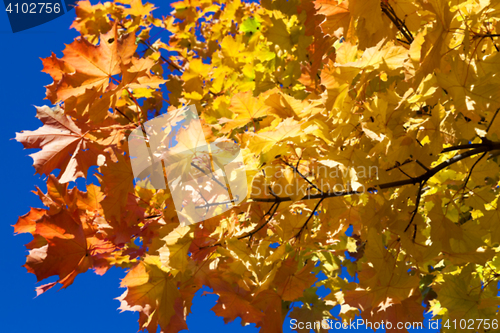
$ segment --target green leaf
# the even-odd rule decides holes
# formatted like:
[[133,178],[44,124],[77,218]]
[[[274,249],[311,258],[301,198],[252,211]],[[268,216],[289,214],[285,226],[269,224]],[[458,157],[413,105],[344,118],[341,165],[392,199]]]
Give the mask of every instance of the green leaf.
[[252,34],[256,32],[260,29],[261,25],[254,17],[250,17],[243,22],[240,28],[240,31],[244,33],[248,33]]

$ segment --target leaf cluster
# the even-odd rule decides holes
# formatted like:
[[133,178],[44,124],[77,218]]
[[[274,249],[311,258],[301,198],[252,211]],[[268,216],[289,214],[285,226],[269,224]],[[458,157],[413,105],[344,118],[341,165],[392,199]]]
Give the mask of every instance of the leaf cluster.
[[[113,265],[129,269],[121,285],[127,289],[120,298],[122,310],[138,311],[140,330],[172,332],[185,329],[194,294],[205,285],[220,297],[212,310],[228,322],[240,317],[243,324],[254,323],[264,332],[281,332],[286,314],[304,323],[333,317],[330,310],[340,305],[339,321],[353,319],[357,314],[370,321],[411,322],[423,320],[423,310],[431,311],[435,319],[498,319],[497,279],[500,273],[499,153],[500,149],[500,55],[498,41],[500,33],[500,5],[494,0],[262,0],[261,4],[237,1],[187,0],[174,3],[172,14],[159,20],[152,15],[155,6],[136,0],[124,0],[94,5],[81,0],[72,27],[82,33],[57,56],[41,59],[54,82],[47,86],[47,98],[54,106],[37,107],[37,116],[44,125],[37,130],[18,133],[16,139],[27,148],[39,148],[32,156],[37,173],[47,176],[47,193],[36,190],[46,209],[33,208],[18,220],[14,232],[33,234],[25,267],[41,281],[55,275],[59,280],[36,288],[41,294],[58,283],[69,287],[77,275],[91,269],[102,275]],[[126,136],[146,120],[186,105],[196,105],[207,140],[229,139],[240,144],[247,168],[248,200],[219,216],[188,226],[180,226],[169,190],[152,190],[134,186]],[[79,177],[87,177],[91,166],[97,166],[99,183],[81,191],[71,185]],[[159,29],[169,33],[163,42],[152,33]],[[315,291],[324,286],[329,294],[319,298]],[[344,270],[357,279],[345,279]]]

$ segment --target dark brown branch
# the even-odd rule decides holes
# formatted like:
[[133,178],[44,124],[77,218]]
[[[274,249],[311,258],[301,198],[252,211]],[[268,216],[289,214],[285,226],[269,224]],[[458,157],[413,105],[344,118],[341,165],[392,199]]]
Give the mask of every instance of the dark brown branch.
[[500,34],[476,34],[475,37],[477,38],[496,37],[500,37]]
[[393,187],[397,187],[406,185],[419,183],[423,181],[427,181],[429,179],[437,173],[447,167],[459,161],[464,159],[481,153],[490,151],[495,150],[500,150],[500,143],[490,143],[492,144],[485,145],[454,156],[451,158],[441,163],[418,177],[414,178],[412,182],[408,180],[399,181],[387,183],[376,186],[381,189],[385,189]]
[[421,198],[422,192],[423,187],[426,181],[422,181],[419,185],[419,187],[415,205],[415,209],[413,210],[411,218],[409,222],[404,231],[405,232],[407,231],[412,224],[416,215],[417,214]]
[[409,42],[399,38],[397,38],[397,42],[398,41],[407,45],[411,45]]
[[465,190],[468,182],[472,174],[473,170],[480,161],[484,158],[487,153],[488,152],[484,152],[479,158],[472,166],[465,180],[464,179],[464,184],[462,187],[462,192],[463,190],[462,197],[462,201],[465,194]]
[[418,160],[416,160],[416,163],[420,166],[427,171],[431,170],[422,163]]
[[[260,226],[252,231],[245,235],[240,236],[236,239],[242,239],[253,236],[253,235],[259,231],[270,222],[279,207],[280,203],[281,202],[277,202],[274,211],[271,213],[269,213],[271,211],[268,211],[269,216],[265,223],[264,223]],[[268,214],[264,215],[265,216]],[[273,205],[274,207],[274,204]],[[271,208],[272,210],[272,207]]]
[[[182,74],[184,71],[184,69],[180,66],[171,60],[166,58],[162,55],[160,55],[160,58],[166,63],[175,69],[181,72]],[[148,47],[148,48],[154,52],[158,52],[159,51],[155,49],[146,41],[141,40],[139,41]]]
[[323,193],[323,191],[321,190],[306,177],[300,172],[299,172],[298,168],[287,162],[282,159],[282,162],[286,164],[287,166],[291,167],[294,171],[296,173],[308,183],[320,193]]
[[467,144],[456,146],[449,147],[445,148],[440,152],[443,153],[459,150],[477,148],[486,146],[490,143],[475,143],[473,144]]
[[[500,143],[484,143],[473,149],[460,154],[458,154],[443,162],[419,176],[411,179],[407,179],[375,185],[374,187],[367,189],[368,192],[404,186],[407,185],[414,185],[426,181],[443,169],[455,163],[471,156],[495,150],[500,150]],[[345,191],[320,193],[312,195],[308,194],[300,200],[311,200],[325,198],[346,196],[354,194],[359,194],[364,193],[361,191],[347,190]],[[249,199],[255,202],[275,202],[277,198],[251,198]],[[292,201],[292,199],[288,197],[280,197],[279,201]],[[466,149],[461,147],[459,149]]]
[[209,174],[203,169],[196,165],[195,163],[191,162],[191,165],[201,172],[205,174],[207,176],[211,177],[213,181],[214,181],[222,187],[227,191],[228,191],[227,187],[221,183],[218,179],[215,178],[213,174]]
[[115,106],[114,110],[116,111],[124,117],[131,123],[134,123],[129,117],[117,108]]
[[298,233],[293,237],[296,239],[298,239],[303,231],[306,227],[309,221],[311,220],[319,206],[325,198],[321,198],[316,205],[306,221],[302,226]]
[[[367,190],[369,192],[374,192],[380,190],[399,187],[407,185],[412,185],[419,184],[419,191],[417,195],[416,206],[409,223],[405,229],[405,233],[413,222],[415,216],[418,211],[418,208],[422,194],[424,184],[434,175],[445,168],[466,158],[483,153],[483,155],[494,150],[500,150],[500,143],[487,142],[483,144],[477,144],[452,147],[451,151],[470,148],[475,148],[466,152],[456,155],[449,159],[430,169],[423,174],[414,178],[391,182],[377,185]],[[314,215],[315,212],[324,199],[334,197],[348,196],[348,195],[364,193],[362,191],[352,190],[345,190],[347,191],[321,193],[313,195],[307,195],[300,200],[320,199],[314,208],[312,212],[295,237],[298,238]],[[249,198],[254,202],[268,202],[273,203],[269,211],[263,216],[270,215],[266,222],[254,230],[245,235],[237,237],[240,239],[250,237],[267,225],[273,217],[277,210],[281,202],[292,201],[290,197],[277,197],[273,198]],[[220,242],[209,246],[199,247],[201,249],[223,245]],[[416,225],[412,236],[416,237]],[[272,208],[276,209],[271,213]]]
[[297,170],[298,169],[300,162],[302,158],[302,153],[301,155],[298,159],[296,166]]
[[[269,215],[269,218],[261,225],[247,234],[237,237],[238,241],[239,240],[246,238],[251,237],[256,233],[259,231],[271,221],[279,206],[281,202],[279,201],[275,201],[271,206],[269,210],[263,215],[263,218]],[[200,250],[202,249],[214,247],[223,245],[221,244],[223,243],[216,243],[211,245],[205,246],[199,248]]]
[[195,206],[195,208],[199,209],[202,208],[208,208],[212,206],[216,206],[224,204],[229,204],[238,201],[238,196],[237,198],[233,200],[221,201],[222,202],[208,203],[203,197],[202,197],[205,201],[206,202],[207,202],[206,205]]
[[382,11],[394,24],[407,40],[407,44],[411,44],[412,43],[414,39],[412,34],[409,30],[406,25],[396,14],[394,10],[390,4],[383,1],[381,1],[381,7]]
[[497,115],[500,110],[500,108],[498,108],[495,112],[495,113],[486,130],[487,133],[490,129]]
[[144,219],[150,219],[160,217],[163,215],[161,214],[157,214],[153,215],[150,215],[145,217]]
[[493,40],[493,36],[489,36],[493,44],[493,45],[498,53],[499,51],[500,53],[500,50],[498,46],[496,44],[494,38]]

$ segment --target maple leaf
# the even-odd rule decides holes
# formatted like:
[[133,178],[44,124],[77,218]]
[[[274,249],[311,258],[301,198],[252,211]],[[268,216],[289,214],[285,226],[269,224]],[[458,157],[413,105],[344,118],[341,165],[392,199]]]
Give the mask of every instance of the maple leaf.
[[[94,223],[96,216],[101,209],[99,202],[101,198],[98,187],[94,185],[89,185],[86,192],[82,192],[76,188],[69,190],[67,184],[60,184],[54,176],[50,174],[47,186],[47,194],[37,189],[38,194],[43,203],[48,206],[51,210],[39,209],[33,209],[24,216],[20,217],[14,228],[17,233],[30,233],[34,236],[34,240],[25,246],[30,250],[25,266],[29,271],[37,276],[37,280],[40,281],[51,276],[58,275],[59,279],[52,283],[37,287],[37,296],[59,283],[65,288],[70,285],[78,274],[83,273],[93,267],[98,274],[104,274],[109,267],[109,255],[116,249],[112,244],[97,235]],[[95,214],[87,220],[81,220],[81,216],[86,213]]]
[[396,46],[391,43],[385,44],[385,40],[381,40],[377,45],[367,49],[364,51],[361,57],[358,61],[346,63],[342,65],[347,67],[368,68],[378,69],[381,66],[387,66],[388,69],[393,70],[403,66],[403,62],[408,56],[408,51],[404,47]]
[[102,4],[93,5],[87,0],[83,0],[78,3],[78,6],[75,7],[76,17],[75,21],[72,23],[71,28],[74,28],[84,35],[91,35],[91,42],[98,40],[99,34],[102,32],[108,32],[112,27],[111,21],[108,15],[114,12],[118,8],[113,8],[113,6]]
[[[156,62],[150,58],[138,59],[133,57],[137,48],[133,34],[119,35],[116,24],[108,33],[100,35],[100,43],[96,46],[83,38],[76,40],[67,46],[61,59],[57,59],[53,54],[50,58],[44,59],[44,71],[52,75],[55,82],[47,87],[47,97],[54,103],[61,101],[66,101],[70,107],[79,106],[83,103],[89,103],[81,113],[89,112],[91,120],[96,123],[100,122],[106,117],[107,109],[115,107],[119,93],[125,88],[140,89],[157,88],[166,81],[150,73],[152,67]],[[117,76],[121,74],[122,80],[118,81]],[[97,97],[97,101],[92,101]]]
[[39,220],[42,216],[46,214],[46,210],[38,208],[31,208],[30,212],[18,218],[18,222],[14,226],[14,232],[19,234],[20,233],[34,233],[36,230],[36,221]]
[[47,175],[55,169],[60,169],[59,181],[62,183],[72,181],[79,177],[86,177],[88,168],[93,165],[97,165],[97,161],[98,155],[102,153],[102,147],[86,137],[86,131],[78,126],[71,118],[65,115],[60,107],[52,108],[46,106],[42,107],[37,107],[37,117],[44,125],[36,131],[24,131],[17,133],[15,138],[18,142],[22,143],[25,148],[39,148],[42,150],[30,155],[34,161],[34,166],[38,174]]
[[288,148],[286,145],[280,145],[280,143],[290,140],[303,137],[317,129],[315,125],[297,122],[292,118],[288,118],[281,122],[273,129],[267,130],[263,130],[257,133],[245,133],[245,137],[249,142],[249,147],[254,154],[260,154],[262,162],[265,162],[275,156],[285,154]]
[[500,298],[496,294],[492,287],[487,286],[484,290],[480,287],[481,282],[473,272],[473,264],[470,264],[463,268],[460,274],[452,275],[449,274],[445,275],[442,285],[437,288],[438,292],[438,298],[442,306],[449,309],[449,317],[453,319],[462,319],[477,318],[482,315],[485,319],[494,317],[496,313],[492,308],[500,302]]
[[191,238],[186,236],[189,232],[191,228],[188,226],[180,226],[175,229],[164,238],[165,244],[163,247],[158,250],[160,257],[161,262],[166,266],[170,268],[177,269],[182,272],[185,271],[189,263],[188,260],[188,251],[191,244]]
[[337,37],[343,34],[347,34],[349,27],[351,16],[349,10],[349,1],[327,0],[315,0],[314,3],[318,13],[324,15],[327,19],[320,25],[323,31],[328,34],[336,35]]
[[212,309],[216,315],[223,317],[226,323],[234,320],[238,317],[240,317],[247,322],[253,322],[258,321],[263,317],[263,313],[251,305],[251,296],[249,292],[237,285],[232,285],[220,278],[210,277],[210,285],[214,292],[219,295],[219,298],[216,305]]
[[[332,301],[325,301],[320,298],[316,295],[316,289],[310,288],[306,290],[305,294],[302,298],[304,305],[300,308],[294,308],[292,312],[290,313],[290,317],[296,319],[298,323],[324,323],[319,327],[317,326],[313,329],[317,332],[328,332],[328,327],[326,319],[331,319],[330,311],[333,307]],[[306,328],[302,329],[299,327],[296,332],[308,332],[311,330]]]
[[140,315],[139,324],[142,329],[146,328],[150,331],[155,329],[159,325],[162,332],[168,332],[172,330],[178,331],[187,328],[182,308],[178,308],[181,295],[177,288],[176,283],[169,274],[162,269],[158,258],[152,257],[146,257],[145,260],[134,267],[121,282],[121,286],[127,288],[124,294],[117,299],[121,301],[120,309],[123,311],[139,311]]
[[382,321],[391,323],[391,328],[386,328],[386,332],[407,332],[407,328],[398,328],[398,322],[400,322],[400,318],[405,318],[413,323],[420,323],[424,321],[423,311],[420,302],[421,297],[418,295],[413,295],[400,303],[393,303],[390,298],[378,308],[371,311],[364,311],[362,315],[368,322],[382,322]]
[[43,59],[41,59],[44,67],[42,71],[50,75],[55,80],[61,80],[65,73],[70,73],[74,72],[74,68],[67,63],[60,59],[59,60],[53,52],[51,56]]
[[79,273],[83,273],[92,266],[92,260],[87,250],[87,244],[83,228],[66,210],[51,216],[46,214],[41,216],[36,222],[35,230],[31,230],[32,234],[43,238],[47,242],[43,246],[30,249],[25,266],[29,272],[35,274],[39,281],[54,275],[59,275],[58,282],[62,284],[62,288],[65,288],[71,284]]
[[124,1],[124,3],[130,3],[130,8],[125,9],[124,13],[127,15],[137,16],[139,17],[148,16],[151,12],[153,10],[157,8],[153,5],[149,3],[144,4],[143,5],[142,0],[133,0],[129,1]]
[[314,262],[309,262],[300,269],[297,272],[298,264],[293,258],[285,260],[277,273],[276,280],[275,280],[278,287],[277,291],[283,300],[294,300],[301,296],[305,290],[309,287],[316,281],[316,277],[311,273]]
[[226,133],[236,128],[242,127],[251,122],[254,122],[267,116],[269,112],[269,108],[264,102],[263,98],[257,99],[253,97],[251,92],[242,92],[232,97],[231,101],[230,110],[237,116],[233,119],[221,119],[220,123],[224,123],[224,130]]
[[101,203],[107,217],[120,219],[121,215],[124,213],[123,209],[129,199],[129,193],[133,192],[133,182],[134,176],[130,165],[122,154],[116,154],[115,152],[111,152],[106,155],[105,162],[100,167],[102,174],[97,176],[106,194]]
[[[78,96],[84,94],[87,89],[100,89],[104,90],[109,87],[110,82],[113,76],[121,73],[121,66],[129,64],[135,52],[136,48],[134,36],[130,35],[120,39],[116,27],[100,37],[100,44],[96,46],[92,44],[85,39],[79,39],[68,45],[64,51],[64,55],[61,61],[73,68],[75,72],[66,73],[60,80],[47,87],[48,91],[54,91],[51,94],[51,102],[63,101],[73,96]],[[54,80],[58,79],[57,75]]]
[[120,65],[125,65],[130,62],[136,48],[132,36],[128,36],[122,41],[114,39],[118,37],[116,31],[101,36],[101,43],[97,46],[91,44],[84,39],[79,39],[68,45],[64,51],[62,60],[73,67],[78,72],[92,77],[101,78],[107,78],[120,73]]

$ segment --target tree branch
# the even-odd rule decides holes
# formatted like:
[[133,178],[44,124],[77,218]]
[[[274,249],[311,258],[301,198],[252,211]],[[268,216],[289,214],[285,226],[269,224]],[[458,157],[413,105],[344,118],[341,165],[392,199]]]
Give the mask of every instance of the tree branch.
[[325,198],[321,198],[316,205],[306,221],[302,226],[298,233],[293,237],[296,239],[298,239],[303,231],[306,227],[309,221],[311,220],[315,213],[317,209],[322,202]]
[[133,123],[133,121],[125,114],[117,108],[115,106],[114,110],[121,114],[124,117],[131,123]]
[[298,170],[298,164],[297,167],[296,167],[291,164],[287,162],[282,159],[280,160],[288,166],[291,167],[294,171],[295,172],[308,183],[320,193],[323,193],[323,191],[321,190],[306,177],[300,172]]
[[473,170],[480,161],[484,158],[487,153],[488,152],[484,152],[479,158],[472,166],[465,180],[464,179],[464,184],[462,187],[462,201],[463,199],[465,194],[465,190],[468,182],[470,178],[473,171]]
[[405,232],[407,231],[412,224],[415,217],[418,211],[419,206],[421,198],[422,192],[423,187],[426,181],[420,182],[418,192],[415,205],[415,209],[413,210],[411,218],[409,222],[404,231]]
[[406,38],[407,42],[406,44],[411,44],[414,40],[413,36],[409,30],[406,25],[396,14],[394,10],[390,4],[386,2],[382,1],[381,2],[381,7],[382,11],[394,24],[403,35]]
[[[422,194],[423,187],[428,180],[437,173],[445,168],[466,158],[479,154],[485,155],[489,151],[500,150],[500,142],[495,143],[491,142],[486,142],[483,144],[464,145],[450,148],[454,148],[451,151],[470,148],[475,148],[465,152],[454,156],[432,168],[426,170],[426,172],[419,176],[414,178],[391,182],[380,184],[367,189],[367,192],[376,192],[380,190],[399,187],[409,185],[419,184],[419,190],[416,201],[416,205],[409,223],[405,229],[405,233],[409,229],[417,213]],[[305,200],[320,199],[316,205],[308,218],[294,238],[298,238],[305,228],[324,199],[334,197],[348,196],[348,195],[364,193],[361,191],[351,190],[336,192],[324,192],[313,195],[307,195],[299,200]],[[269,210],[264,216],[270,215],[266,222],[247,234],[237,237],[240,239],[251,237],[269,223],[276,212],[281,202],[292,201],[290,197],[280,197],[276,196],[273,198],[250,198],[251,202],[268,202],[273,204]],[[212,245],[200,247],[202,249],[223,245],[221,243],[217,243]],[[415,225],[414,236],[416,236],[416,227]]]
[[[443,169],[457,162],[469,157],[486,152],[496,150],[500,150],[500,143],[489,143],[479,144],[479,146],[474,145],[474,149],[458,154],[434,167],[417,177],[375,185],[375,186],[367,189],[368,192],[410,185],[414,185],[426,181]],[[311,195],[307,195],[299,200],[312,200],[316,199],[346,196],[354,194],[359,194],[363,193],[362,191],[352,190],[348,190],[344,191],[338,191],[328,192]],[[283,201],[292,201],[291,197],[280,197],[278,198],[250,198],[251,201],[256,202],[275,202],[276,200]],[[465,149],[467,145],[455,147],[454,150]]]
[[219,202],[209,203],[202,197],[205,200],[206,204],[204,205],[196,206],[194,207],[198,209],[203,208],[208,208],[212,206],[216,206],[225,204],[229,204],[238,201],[238,196],[236,196],[236,199],[232,200],[223,201]]
[[427,171],[429,171],[429,168],[427,167],[422,163],[418,160],[416,160],[416,163],[420,166]]
[[211,177],[213,181],[214,181],[219,185],[225,189],[227,191],[228,191],[227,187],[224,185],[217,179],[215,177],[212,173],[208,174],[205,170],[196,165],[195,163],[191,162],[191,166],[195,167],[198,170],[203,173],[207,176]]
[[490,143],[475,143],[473,144],[467,144],[456,146],[449,147],[445,148],[440,152],[443,153],[459,150],[483,147],[488,145]]
[[500,108],[498,108],[495,113],[486,130],[487,133],[490,129],[497,115],[500,110]]
[[281,202],[277,202],[274,210],[271,214],[270,212],[271,208],[265,216],[268,214],[269,214],[269,218],[267,219],[265,223],[264,223],[260,226],[247,234],[242,236],[240,236],[236,239],[242,239],[253,236],[253,235],[259,231],[270,222],[279,207],[280,203]]
[[[166,63],[175,69],[181,72],[182,74],[184,71],[184,69],[180,66],[174,62],[169,59],[166,58],[162,55],[160,55],[160,58]],[[148,42],[141,40],[139,41],[148,47],[148,48],[154,52],[158,52],[158,50],[154,49]]]
[[[237,237],[238,241],[239,240],[246,238],[251,237],[269,223],[273,217],[279,207],[280,203],[280,201],[275,201],[272,205],[269,210],[265,213],[263,217],[269,215],[269,218],[261,225],[247,234]],[[199,248],[200,250],[202,249],[214,247],[223,245],[219,242],[211,245],[205,246]],[[274,211],[272,211],[273,209],[274,207]]]

